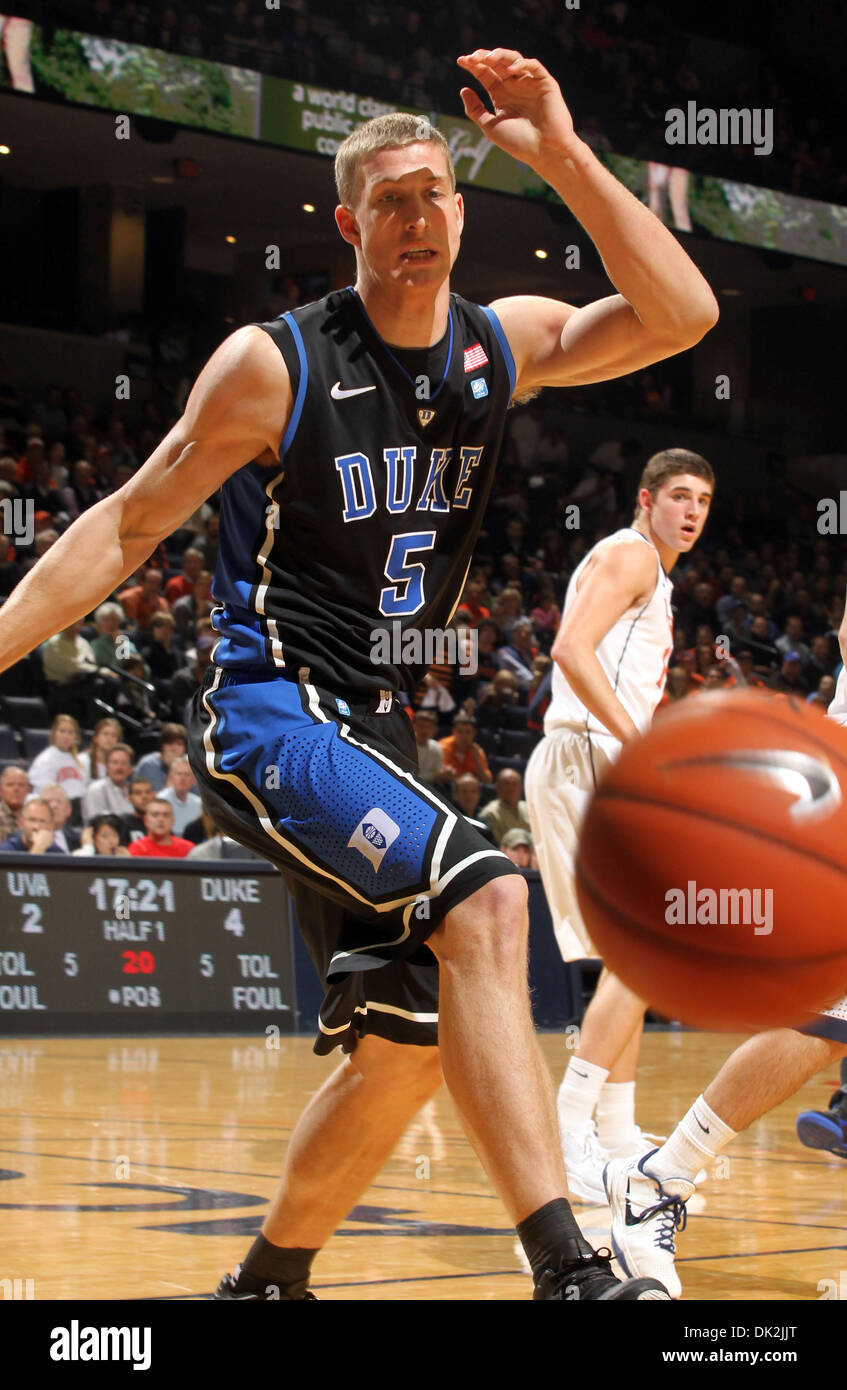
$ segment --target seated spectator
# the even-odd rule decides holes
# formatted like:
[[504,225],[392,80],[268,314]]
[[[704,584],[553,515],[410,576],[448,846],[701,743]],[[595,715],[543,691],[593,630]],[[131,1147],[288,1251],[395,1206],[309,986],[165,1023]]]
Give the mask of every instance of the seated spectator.
[[527,830],[522,828],[515,828],[506,832],[500,844],[500,849],[513,864],[522,869],[538,869],[538,864],[534,849],[534,845],[531,833]]
[[491,782],[492,778],[486,755],[483,749],[475,740],[477,726],[475,717],[461,710],[454,718],[451,735],[439,741],[443,756],[445,772],[454,779],[466,772],[472,772],[481,782]]
[[798,615],[789,615],[785,621],[785,629],[782,635],[777,638],[775,645],[783,657],[789,650],[797,653],[804,668],[809,665],[811,658],[810,650],[803,640],[804,634],[804,628],[803,619]]
[[198,688],[211,662],[211,653],[216,643],[216,639],[208,634],[198,638],[196,645],[196,653],[190,662],[176,671],[171,684],[171,704],[173,712],[178,716],[185,714],[187,705]]
[[61,493],[55,486],[50,463],[45,457],[35,463],[33,481],[24,487],[24,495],[32,504],[34,512],[46,512],[61,531],[69,522],[70,518],[64,507],[64,503]]
[[77,687],[83,682],[89,685],[91,679],[98,671],[100,664],[89,642],[79,635],[84,621],[79,620],[42,643],[40,648],[45,679],[54,689]]
[[481,797],[481,786],[478,778],[470,773],[465,773],[455,779],[452,784],[451,793],[451,799],[464,815],[472,819],[478,819],[478,814]]
[[22,577],[22,568],[15,560],[9,558],[11,549],[11,542],[9,536],[0,531],[0,598],[7,597]]
[[508,831],[515,829],[530,831],[531,828],[527,804],[522,798],[523,787],[521,774],[515,768],[503,768],[498,774],[495,784],[497,796],[483,807],[479,816],[491,829],[496,843],[500,844]]
[[113,716],[105,716],[96,723],[89,748],[80,755],[91,780],[106,777],[108,755],[121,739],[122,727],[118,719]]
[[193,772],[186,757],[176,757],[171,764],[166,787],[156,799],[165,801],[170,804],[173,810],[173,832],[181,836],[185,827],[199,816],[202,810],[201,797],[190,789],[196,785]]
[[85,723],[95,697],[100,697],[110,701],[116,698],[120,688],[120,680],[116,673],[99,663],[90,644],[81,635],[82,621],[78,621],[41,644],[40,649],[44,675],[47,686],[46,702],[51,714],[67,713]]
[[183,832],[183,837],[191,841],[196,846],[214,838],[218,832],[214,820],[204,806],[201,811],[200,815],[186,826]]
[[561,622],[561,612],[555,600],[555,592],[552,584],[544,580],[541,585],[537,605],[531,610],[530,619],[535,631],[539,635],[546,650],[550,649]]
[[699,688],[700,693],[706,693],[721,689],[726,685],[729,674],[728,663],[724,662],[719,663],[713,662],[706,670],[702,678],[702,683]]
[[174,812],[171,803],[157,796],[150,804],[145,816],[146,835],[129,845],[129,855],[141,857],[185,858],[194,847],[189,840],[174,836],[172,832]]
[[835,662],[829,639],[825,634],[819,633],[812,637],[809,644],[810,658],[807,664],[807,675],[813,684],[819,681],[822,676],[833,674]]
[[515,673],[509,670],[499,670],[490,684],[479,691],[479,704],[498,708],[517,705],[521,702],[521,691]]
[[93,780],[85,792],[83,800],[83,819],[88,825],[97,814],[111,813],[119,817],[132,814],[134,809],[127,792],[133,769],[133,751],[128,744],[117,744],[107,756],[107,777]]
[[469,613],[474,626],[478,626],[482,620],[490,617],[490,610],[484,603],[486,592],[485,580],[475,572],[468,580],[462,595],[461,604]]
[[427,784],[434,784],[442,779],[444,767],[443,753],[439,744],[434,737],[437,729],[437,718],[433,711],[427,708],[421,708],[416,711],[413,719],[420,779]]
[[61,490],[62,507],[72,522],[82,513],[95,504],[100,498],[100,493],[94,484],[94,469],[86,459],[79,459],[73,464],[70,483]]
[[33,791],[40,794],[48,784],[60,784],[72,801],[80,801],[90,780],[87,764],[80,751],[81,731],[76,719],[65,713],[56,716],[51,726],[49,746],[34,757],[29,769],[29,778]]
[[71,853],[81,845],[81,831],[69,823],[72,811],[72,803],[64,788],[56,784],[43,786],[40,793],[41,799],[49,805],[53,818],[54,842],[64,853]]
[[0,775],[0,838],[6,839],[20,828],[21,815],[26,798],[31,794],[32,788],[27,774],[23,769],[7,766]]
[[726,631],[726,627],[739,604],[746,608],[747,580],[743,575],[734,575],[730,582],[729,591],[718,599],[715,605],[715,609],[718,627],[722,631]]
[[52,812],[48,803],[40,798],[34,797],[26,802],[21,813],[20,828],[0,844],[0,852],[24,852],[33,854],[64,853],[60,846],[54,843],[54,833]]
[[668,669],[666,685],[661,704],[675,703],[687,697],[688,693],[688,683],[685,670],[679,666],[675,666]]
[[131,719],[139,722],[143,725],[149,725],[158,718],[157,710],[153,703],[147,680],[148,672],[145,664],[140,654],[126,659],[123,663],[123,669],[127,677],[122,683],[119,691],[114,698],[116,708],[127,717],[127,723]]
[[784,655],[780,670],[778,675],[773,683],[772,688],[779,692],[806,696],[809,692],[809,685],[803,672],[803,663],[800,654],[794,651],[787,651]]
[[126,666],[127,661],[140,657],[140,652],[122,629],[125,619],[122,609],[117,603],[107,602],[100,605],[93,614],[98,631],[97,637],[93,639],[90,645],[96,659],[100,665],[118,670]]
[[161,792],[165,787],[174,761],[179,758],[185,758],[187,751],[187,733],[184,724],[171,722],[163,725],[159,737],[159,751],[148,754],[141,758],[137,766],[135,777],[148,779],[155,793]]
[[204,567],[203,555],[200,550],[193,546],[189,546],[183,553],[181,572],[169,579],[165,585],[164,594],[167,602],[172,605],[182,598],[193,594],[195,584]]
[[192,593],[180,598],[173,604],[172,613],[179,635],[188,643],[194,635],[196,622],[199,618],[209,617],[214,607],[214,603],[211,596],[212,574],[205,570],[201,570],[194,584]]
[[126,837],[130,843],[136,839],[143,837],[146,832],[145,817],[146,812],[156,793],[150,779],[139,776],[140,762],[129,786],[129,797],[134,809],[132,815],[123,815],[121,819]]
[[757,673],[766,677],[774,675],[779,664],[780,654],[774,643],[768,638],[768,620],[764,615],[754,616],[751,622],[749,634],[746,640],[745,647],[751,651],[753,658],[754,669]]
[[129,850],[122,841],[123,826],[120,817],[105,813],[94,817],[90,825],[85,827],[82,832],[82,844],[72,852],[76,857],[105,856],[128,856]]
[[145,630],[149,627],[150,621],[156,612],[169,612],[167,601],[161,591],[163,576],[162,571],[155,567],[150,567],[144,571],[141,582],[119,592],[117,598],[128,618],[132,620],[140,630]]
[[153,616],[144,641],[141,647],[152,681],[158,687],[161,682],[170,682],[180,663],[180,652],[173,648],[176,625],[172,614],[161,613]]
[[823,713],[827,712],[828,708],[834,697],[836,681],[832,675],[824,675],[820,679],[817,689],[807,697],[807,704],[820,709]]
[[497,652],[497,659],[501,670],[508,670],[514,675],[523,695],[526,696],[533,681],[532,662],[538,653],[532,638],[532,623],[530,619],[521,617],[514,622],[510,641]]
[[207,859],[262,860],[262,856],[237,842],[215,828],[214,834],[202,841],[193,845],[188,854],[186,859]]
[[521,616],[523,605],[523,598],[520,589],[508,586],[503,588],[493,601],[491,607],[491,617],[499,626],[506,640],[510,638],[512,627],[515,621]]

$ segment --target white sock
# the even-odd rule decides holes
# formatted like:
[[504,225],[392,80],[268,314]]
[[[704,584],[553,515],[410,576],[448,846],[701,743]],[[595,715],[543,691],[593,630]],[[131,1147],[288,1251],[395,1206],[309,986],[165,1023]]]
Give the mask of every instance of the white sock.
[[681,1177],[693,1182],[696,1173],[709,1164],[737,1133],[716,1115],[706,1103],[701,1094],[665,1143],[644,1165],[644,1170],[660,1180]]
[[607,1081],[603,1085],[597,1105],[596,1117],[598,1140],[602,1147],[610,1151],[615,1150],[635,1137],[635,1081],[624,1083],[611,1083]]
[[559,1090],[558,1103],[558,1115],[561,1129],[566,1131],[576,1128],[592,1118],[601,1091],[609,1071],[583,1059],[571,1058]]

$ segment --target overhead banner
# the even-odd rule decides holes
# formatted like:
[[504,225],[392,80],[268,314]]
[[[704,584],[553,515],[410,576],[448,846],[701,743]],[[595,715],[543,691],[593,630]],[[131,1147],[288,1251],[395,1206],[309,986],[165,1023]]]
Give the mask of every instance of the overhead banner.
[[[13,16],[10,21],[20,26],[15,84],[6,65],[0,67],[0,89],[16,86],[41,97],[162,119],[187,127],[230,135],[331,158],[342,140],[358,123],[399,108],[369,95],[261,74],[246,69],[65,29],[51,30],[49,44],[40,26]],[[847,265],[847,208],[727,179],[691,173],[682,168],[597,151],[599,160],[673,228],[826,262]],[[461,184],[557,204],[558,196],[535,173],[494,146],[466,119],[400,107],[430,119],[447,138]]]

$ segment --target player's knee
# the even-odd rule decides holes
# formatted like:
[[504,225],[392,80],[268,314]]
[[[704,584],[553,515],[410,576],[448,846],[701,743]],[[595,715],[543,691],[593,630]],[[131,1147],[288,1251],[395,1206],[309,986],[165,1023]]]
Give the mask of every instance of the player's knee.
[[527,905],[528,889],[522,876],[516,874],[500,877],[490,881],[455,908],[427,941],[442,965],[460,962],[468,958],[478,961],[488,958],[499,966],[508,966],[525,960],[528,925]]
[[439,1052],[436,1046],[401,1045],[373,1035],[369,1035],[361,1040],[349,1059],[350,1065],[368,1081],[378,1084],[381,1088],[410,1090],[423,1101],[440,1086],[442,1079]]

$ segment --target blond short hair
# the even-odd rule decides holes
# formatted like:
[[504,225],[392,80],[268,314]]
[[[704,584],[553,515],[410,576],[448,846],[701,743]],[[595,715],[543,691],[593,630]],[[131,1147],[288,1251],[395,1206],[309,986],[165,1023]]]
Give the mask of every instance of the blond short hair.
[[426,142],[435,144],[444,154],[453,192],[456,188],[456,175],[448,144],[443,134],[434,127],[426,117],[403,112],[396,112],[372,118],[354,129],[339,146],[334,163],[335,178],[340,204],[352,207],[359,194],[359,171],[361,163],[375,152],[385,149],[399,148],[416,143]]

